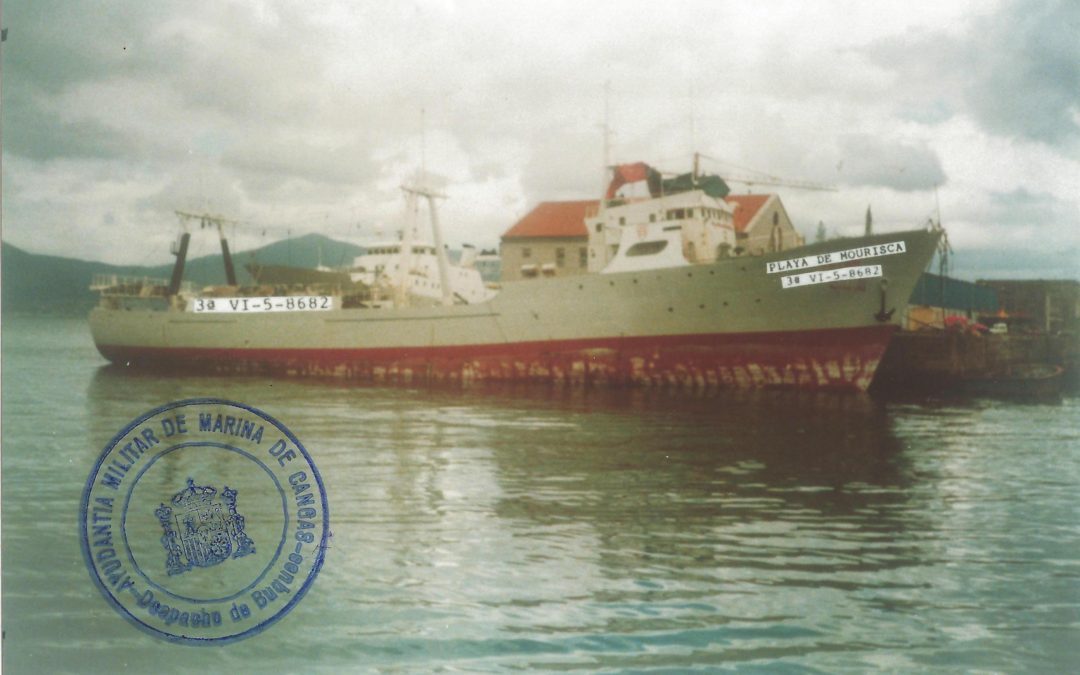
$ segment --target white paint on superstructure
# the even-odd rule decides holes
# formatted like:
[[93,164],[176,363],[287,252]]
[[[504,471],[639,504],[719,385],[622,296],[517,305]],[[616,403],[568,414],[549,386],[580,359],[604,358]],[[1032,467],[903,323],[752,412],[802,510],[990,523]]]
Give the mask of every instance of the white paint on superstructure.
[[[637,201],[616,200],[603,208],[594,216],[585,220],[588,232],[589,272],[607,272],[652,269],[690,264],[711,263],[737,246],[732,207],[724,200],[709,196],[702,189],[683,192]],[[661,239],[669,242],[665,247],[650,254],[637,250],[638,255],[626,255],[636,243]]]
[[650,225],[641,225],[623,233],[623,241],[610,263],[603,269],[602,273],[610,273],[647,270],[661,268],[686,266],[691,264],[683,254],[681,227],[659,223]]
[[[373,287],[394,285],[403,286],[411,295],[433,300],[441,300],[443,296],[436,248],[431,242],[413,240],[410,251],[403,250],[404,242],[381,242],[367,247],[365,253],[354,260],[350,273],[351,279]],[[493,297],[494,292],[486,287],[478,270],[472,266],[450,265],[447,270],[450,287],[454,295],[469,304],[483,302]]]

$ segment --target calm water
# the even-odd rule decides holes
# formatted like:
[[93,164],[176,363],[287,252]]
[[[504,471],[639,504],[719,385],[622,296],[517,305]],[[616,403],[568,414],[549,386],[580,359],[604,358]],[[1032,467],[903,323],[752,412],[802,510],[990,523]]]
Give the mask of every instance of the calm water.
[[[678,395],[655,392],[581,392],[529,387],[466,391],[342,386],[335,383],[232,378],[135,376],[103,367],[82,320],[14,319],[3,325],[3,664],[6,672],[266,672],[571,670],[910,671],[1080,672],[1080,399],[1051,404],[1012,404],[992,401],[881,403],[858,397],[779,394]],[[281,622],[251,639],[218,648],[177,646],[146,636],[116,615],[89,580],[77,538],[78,504],[86,477],[105,442],[136,416],[167,401],[213,395],[249,403],[280,419],[302,439],[325,478],[334,535],[324,569],[308,596]]]

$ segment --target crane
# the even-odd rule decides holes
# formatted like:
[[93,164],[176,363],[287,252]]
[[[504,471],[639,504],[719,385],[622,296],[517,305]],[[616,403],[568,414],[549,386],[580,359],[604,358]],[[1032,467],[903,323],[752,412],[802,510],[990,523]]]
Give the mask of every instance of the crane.
[[[743,167],[738,167],[757,175],[743,174],[721,173],[720,177],[727,183],[740,183],[751,187],[755,185],[762,185],[788,187],[807,190],[836,192],[837,188],[822,184],[804,181],[786,179]],[[694,153],[694,176],[698,175],[699,171],[700,159],[705,159],[721,163],[730,164],[716,158],[700,153]]]

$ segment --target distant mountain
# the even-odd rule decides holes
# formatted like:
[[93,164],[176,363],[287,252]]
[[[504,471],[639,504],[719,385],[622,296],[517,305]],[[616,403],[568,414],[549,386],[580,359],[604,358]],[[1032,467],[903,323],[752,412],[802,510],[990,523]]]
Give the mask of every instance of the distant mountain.
[[33,254],[6,243],[0,249],[2,272],[2,306],[4,313],[13,312],[56,313],[67,314],[86,311],[96,303],[96,296],[88,289],[91,278],[96,274],[109,274],[146,276],[148,267],[117,266],[94,262],[51,256]]
[[[244,267],[250,263],[256,262],[265,265],[286,265],[298,267],[313,268],[320,264],[333,267],[346,266],[363,251],[363,246],[337,241],[318,234],[310,234],[299,237],[275,242],[262,247],[232,254],[240,285],[252,282]],[[185,267],[184,277],[198,285],[225,284],[223,259],[219,253],[190,259]],[[154,275],[168,278],[171,274],[171,264],[149,269],[155,270]]]
[[[127,276],[143,276],[166,279],[171,276],[172,265],[144,266],[118,266],[104,263],[30,253],[5,242],[0,250],[2,270],[2,304],[4,313],[19,312],[62,314],[84,314],[97,303],[97,295],[88,289],[92,278],[95,274],[111,274]],[[334,240],[318,234],[310,234],[301,237],[275,242],[257,249],[233,253],[239,284],[249,283],[251,278],[244,268],[249,263],[314,267],[321,263],[330,266],[347,265],[364,250],[360,246]],[[217,254],[188,259],[184,277],[198,285],[222,284],[225,280],[222,255]]]

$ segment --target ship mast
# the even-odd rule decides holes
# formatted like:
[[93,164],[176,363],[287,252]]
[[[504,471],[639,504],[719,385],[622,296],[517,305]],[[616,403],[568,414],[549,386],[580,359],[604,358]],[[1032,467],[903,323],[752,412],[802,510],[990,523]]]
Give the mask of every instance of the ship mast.
[[[603,150],[600,193],[602,198],[611,179],[609,173],[612,169],[611,148],[611,138],[613,134],[610,124],[610,100],[611,84],[610,80],[605,82],[604,87],[604,99],[603,120],[600,127],[602,134]],[[601,198],[600,203],[600,211],[606,209],[607,204],[605,199]]]
[[399,245],[398,265],[399,266],[395,302],[396,307],[408,306],[411,276],[413,244],[417,217],[417,196],[406,190],[406,210],[404,227]]
[[449,273],[449,262],[436,212],[435,197],[442,196],[432,192],[424,193],[428,200],[431,222],[439,272],[442,295],[442,305],[448,306],[453,304],[453,292],[450,284]]
[[444,306],[453,305],[453,292],[450,285],[449,272],[449,261],[443,241],[441,228],[437,217],[436,198],[443,198],[447,196],[416,184],[415,186],[401,186],[414,206],[418,197],[427,198],[430,215],[434,246],[436,250],[436,256],[441,288],[441,301]]
[[[409,251],[408,258],[400,257],[401,261],[411,260],[412,234],[411,228],[415,227],[417,219],[418,197],[427,198],[440,282],[441,302],[443,306],[451,306],[454,301],[449,275],[449,263],[437,215],[435,198],[445,198],[444,194],[438,193],[426,186],[428,178],[426,168],[426,112],[422,107],[421,112],[421,166],[419,175],[413,185],[403,185],[402,190],[406,193],[409,212],[409,232],[403,245],[408,245]],[[403,283],[408,284],[407,270]],[[404,292],[407,294],[407,284]]]

